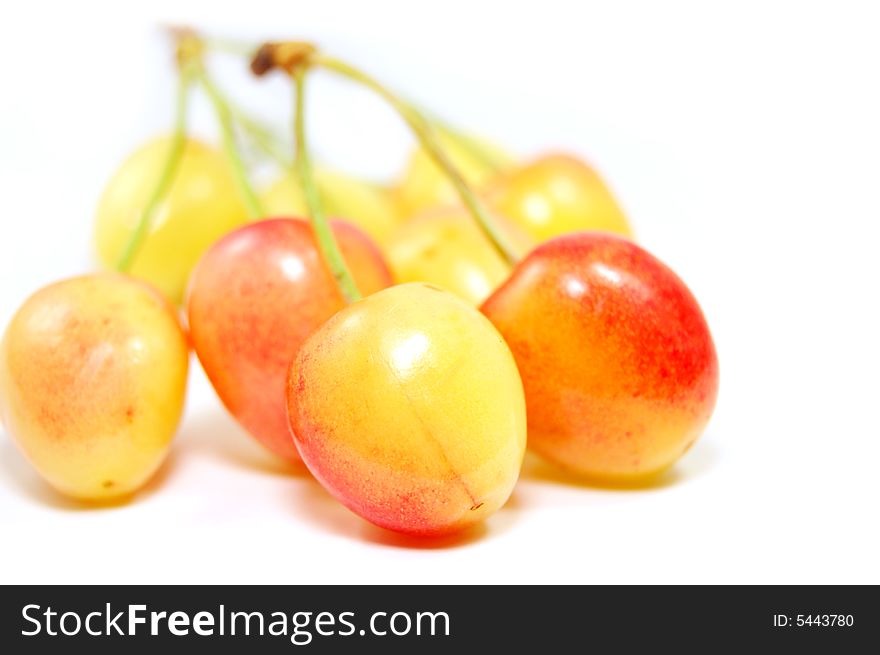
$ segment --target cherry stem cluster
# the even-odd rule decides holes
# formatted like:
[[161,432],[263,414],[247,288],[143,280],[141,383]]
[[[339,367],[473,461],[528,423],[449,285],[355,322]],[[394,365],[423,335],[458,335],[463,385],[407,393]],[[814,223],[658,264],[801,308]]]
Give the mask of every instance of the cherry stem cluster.
[[369,75],[341,60],[316,53],[309,58],[311,64],[325,68],[361,84],[375,92],[389,103],[409,126],[425,150],[454,186],[461,200],[502,258],[512,266],[518,261],[518,256],[505,237],[498,229],[481,202],[440,144],[430,123],[417,109]]
[[265,213],[258,197],[251,184],[236,141],[232,112],[229,105],[201,64],[196,65],[198,79],[209,98],[213,106],[221,131],[224,151],[233,170],[234,178],[249,217],[253,220],[265,217]]
[[266,125],[258,118],[250,114],[232,101],[227,100],[227,104],[232,114],[234,121],[250,138],[254,145],[283,170],[288,171],[293,169],[293,162],[290,156],[289,146],[271,127]]
[[[259,199],[250,182],[236,141],[234,123],[234,113],[226,99],[208,75],[201,58],[203,46],[199,38],[188,30],[171,30],[177,39],[177,53],[179,72],[174,125],[168,150],[157,183],[142,210],[137,223],[124,247],[115,267],[119,272],[128,272],[133,264],[174,181],[186,146],[187,131],[186,126],[190,92],[193,82],[198,82],[207,94],[213,106],[221,131],[224,151],[232,169],[234,178],[247,212],[251,219],[262,218],[265,214]],[[247,129],[255,130],[253,124]]]
[[469,155],[490,171],[496,173],[501,171],[505,163],[503,157],[499,156],[497,152],[493,152],[477,139],[455,128],[441,119],[421,109],[422,114],[430,124],[436,128],[440,135],[453,142],[463,149]]
[[[454,186],[462,202],[504,261],[513,267],[518,261],[517,254],[491,218],[485,207],[448,156],[438,139],[430,121],[413,105],[394,93],[370,75],[339,59],[323,55],[311,43],[292,41],[279,43],[266,43],[257,50],[251,62],[251,69],[257,75],[262,75],[273,69],[282,69],[295,78],[300,72],[316,67],[320,67],[345,77],[370,89],[391,105],[411,129],[423,148]],[[306,184],[308,175],[303,175],[298,155],[297,162],[302,184]],[[462,145],[470,149],[476,149],[476,145],[472,140]],[[328,261],[339,279],[346,278]],[[309,210],[313,213],[319,202],[309,203]],[[297,139],[300,144],[304,142],[304,134],[298,132]],[[302,189],[308,200],[310,192]],[[317,201],[317,193],[312,193],[313,200]],[[304,152],[300,147],[298,153]],[[460,139],[465,138],[455,134]]]

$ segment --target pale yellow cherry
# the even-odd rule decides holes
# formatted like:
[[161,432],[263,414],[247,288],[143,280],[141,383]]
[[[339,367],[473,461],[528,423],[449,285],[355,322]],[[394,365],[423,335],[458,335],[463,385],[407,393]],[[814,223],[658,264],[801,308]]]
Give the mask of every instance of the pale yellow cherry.
[[[223,154],[212,146],[191,138],[186,140],[184,150],[169,190],[154,216],[150,229],[134,257],[129,273],[151,283],[175,303],[181,302],[191,270],[204,252],[220,237],[247,221],[247,215],[231,170]],[[115,268],[140,221],[143,210],[154,190],[166,162],[172,139],[164,137],[148,142],[132,154],[113,175],[104,190],[98,206],[95,228],[95,241],[99,259],[106,268]]]
[[188,366],[188,346],[174,309],[157,291],[130,277],[108,272],[73,278],[50,285],[32,295],[15,314],[0,344],[0,407],[4,428],[40,475],[61,493],[83,500],[104,500],[125,496],[139,489],[157,470],[167,453],[183,409]]
[[[453,185],[424,149],[418,147],[412,153],[400,179],[394,190],[399,213],[405,219],[415,216],[424,210],[434,207],[459,202],[459,196]],[[472,188],[478,189],[497,175],[513,166],[513,158],[498,146],[481,139],[455,137],[441,131],[437,139],[447,157]]]
[[490,206],[519,226],[538,242],[543,242],[551,238],[576,231],[603,231],[631,237],[634,233],[618,203],[598,172],[581,160],[569,155],[553,154],[538,158],[496,179],[486,191]]
[[[510,267],[494,247],[466,209],[456,206],[450,206],[426,212],[398,227],[386,245],[386,255],[396,282],[428,282],[451,292],[474,305],[479,305],[510,275]],[[492,220],[519,256],[523,256],[532,248],[532,241],[523,231],[498,215]]]

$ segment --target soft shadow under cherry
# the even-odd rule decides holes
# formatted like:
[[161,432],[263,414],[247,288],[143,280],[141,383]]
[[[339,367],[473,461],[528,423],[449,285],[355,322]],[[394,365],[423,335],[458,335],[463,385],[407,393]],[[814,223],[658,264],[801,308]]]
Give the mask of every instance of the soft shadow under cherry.
[[375,526],[357,516],[332,497],[315,482],[304,481],[296,487],[293,502],[298,519],[309,521],[325,531],[341,537],[387,547],[417,550],[439,550],[460,548],[494,537],[510,529],[517,519],[518,511],[515,507],[504,507],[487,521],[455,534],[441,537],[417,537],[398,533]]
[[712,441],[704,439],[696,443],[693,448],[669,469],[655,476],[643,480],[618,482],[581,476],[557,466],[532,453],[526,455],[520,479],[555,484],[588,489],[619,491],[648,491],[659,490],[682,484],[701,476],[716,465],[718,456],[717,447]]
[[177,437],[178,442],[175,447],[183,458],[207,456],[214,457],[234,466],[266,474],[288,477],[311,477],[303,463],[289,463],[274,455],[260,445],[224,411],[218,407],[187,417]]
[[116,498],[104,500],[79,500],[63,495],[46,482],[29,464],[24,457],[7,438],[1,438],[0,446],[0,479],[19,496],[37,504],[63,511],[99,511],[110,510],[127,506],[131,504],[144,501],[158,491],[178,469],[178,460],[173,450],[155,473],[144,486],[132,493]]

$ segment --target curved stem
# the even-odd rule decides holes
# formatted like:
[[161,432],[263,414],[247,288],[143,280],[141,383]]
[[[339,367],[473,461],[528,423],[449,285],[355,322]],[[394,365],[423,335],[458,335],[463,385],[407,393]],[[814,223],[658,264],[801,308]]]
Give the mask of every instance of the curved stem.
[[305,134],[304,80],[306,72],[301,66],[293,74],[295,85],[295,110],[294,129],[296,144],[296,167],[308,210],[309,217],[322,257],[330,269],[347,303],[359,300],[361,295],[345,262],[322,208],[309,156]]
[[460,146],[467,154],[493,173],[498,173],[503,170],[505,163],[503,157],[499,157],[497,153],[488,148],[477,139],[462,131],[436,116],[422,110],[422,113],[440,134]]
[[499,173],[504,169],[506,161],[504,157],[500,155],[474,137],[415,102],[405,98],[401,98],[412,108],[419,112],[427,123],[432,127],[443,137],[453,142],[484,167],[493,173]]
[[198,65],[197,70],[198,78],[209,97],[214,108],[221,130],[224,151],[232,167],[235,181],[248,214],[251,219],[263,218],[265,213],[260,201],[248,179],[246,169],[239,152],[233,126],[232,113],[228,104],[218,89],[202,67]]
[[513,266],[519,259],[514,250],[496,227],[482,204],[439,144],[431,126],[418,110],[395,94],[369,75],[338,59],[316,54],[309,59],[311,63],[328,69],[357,82],[371,89],[391,104],[413,131],[423,147],[446,175],[455,187],[462,201],[503,259]]
[[116,270],[125,273],[130,269],[151,227],[156,214],[171,187],[184,151],[186,140],[186,119],[190,88],[193,76],[191,68],[183,66],[179,72],[174,128],[167,155],[157,183],[142,211],[135,229],[130,236],[116,265]]
[[501,171],[503,166],[498,157],[491,153],[476,140],[474,138],[439,123],[438,128],[440,132],[459,145],[471,156],[492,172],[497,173]]

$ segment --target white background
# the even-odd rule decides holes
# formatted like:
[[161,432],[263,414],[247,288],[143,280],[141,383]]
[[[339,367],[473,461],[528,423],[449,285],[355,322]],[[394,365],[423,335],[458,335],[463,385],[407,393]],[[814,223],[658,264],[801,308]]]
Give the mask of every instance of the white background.
[[[720,402],[706,434],[665,483],[647,491],[580,488],[530,459],[512,501],[477,536],[424,546],[372,528],[336,504],[309,478],[288,476],[226,417],[194,360],[188,409],[170,461],[156,481],[127,506],[87,511],[53,494],[25,463],[6,435],[0,435],[0,582],[878,582],[878,394],[880,162],[880,23],[867,2],[607,3],[567,2],[248,2],[235,3],[59,3],[4,3],[0,20],[0,322],[4,325],[23,299],[44,283],[89,269],[92,212],[104,182],[126,154],[170,122],[173,87],[170,57],[156,23],[187,22],[236,38],[308,37],[351,59],[456,123],[499,140],[524,156],[555,147],[577,151],[600,167],[628,211],[643,244],[675,268],[700,298],[717,341],[722,371]],[[314,147],[325,160],[364,175],[393,176],[410,144],[406,131],[380,103],[343,83],[315,82],[311,114]],[[287,120],[289,95],[283,79],[252,83],[234,60],[216,71],[222,83],[255,110],[277,121]],[[194,117],[199,132],[211,136],[214,125],[204,104]]]

